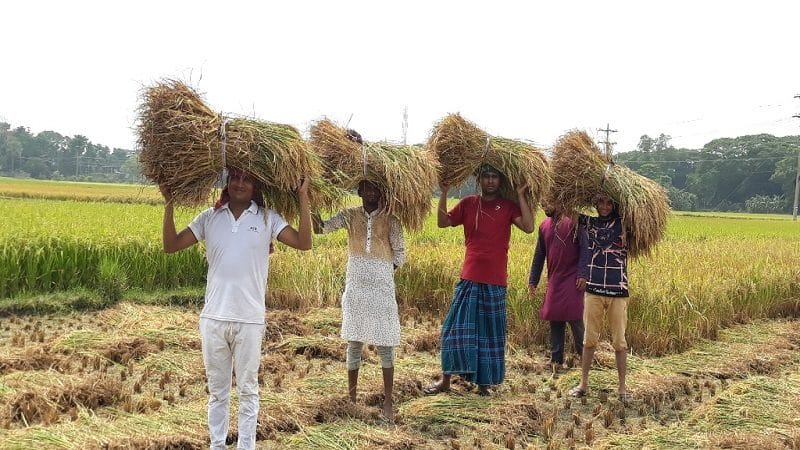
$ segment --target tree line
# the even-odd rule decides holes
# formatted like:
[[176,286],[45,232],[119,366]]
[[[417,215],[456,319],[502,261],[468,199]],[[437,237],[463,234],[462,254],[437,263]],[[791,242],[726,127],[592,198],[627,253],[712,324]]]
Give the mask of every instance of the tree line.
[[104,145],[92,143],[87,137],[81,135],[65,136],[54,131],[43,131],[33,135],[28,128],[20,126],[12,129],[10,123],[0,122],[0,175],[13,177],[78,181],[123,182],[138,182],[142,180],[139,173],[138,164],[135,154],[130,150],[118,148],[110,148]]
[[794,189],[797,173],[797,156],[800,149],[800,136],[777,137],[767,134],[752,135],[711,140],[700,149],[676,148],[670,144],[670,136],[662,134],[655,138],[645,135],[641,137],[636,150],[615,155],[615,161],[663,185],[668,191],[673,208],[680,210],[702,210],[768,212],[790,212],[793,203]]
[[[777,137],[766,134],[714,139],[699,149],[676,148],[670,144],[671,137],[661,133],[656,139],[646,135],[641,137],[635,150],[616,154],[614,160],[663,185],[667,189],[673,209],[766,212],[790,212],[792,207],[800,136]],[[132,183],[145,182],[140,173],[136,153],[127,149],[113,148],[93,143],[83,135],[65,136],[52,130],[33,134],[25,127],[12,128],[9,123],[0,122],[0,176],[80,181],[125,182]],[[475,182],[468,180],[460,189],[453,191],[455,195],[475,192]]]

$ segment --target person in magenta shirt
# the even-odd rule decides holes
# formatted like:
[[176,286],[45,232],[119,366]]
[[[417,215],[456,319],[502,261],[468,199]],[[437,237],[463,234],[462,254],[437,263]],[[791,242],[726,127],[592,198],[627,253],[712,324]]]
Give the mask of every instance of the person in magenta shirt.
[[580,250],[575,223],[567,216],[562,215],[552,204],[543,204],[543,209],[547,217],[540,225],[537,242],[529,278],[529,294],[531,299],[535,298],[538,284],[546,261],[547,267],[547,284],[544,301],[540,310],[539,318],[550,322],[551,355],[549,364],[554,373],[564,362],[565,338],[566,325],[569,324],[572,331],[575,352],[580,359],[583,349],[584,328],[583,321],[583,291],[577,287],[577,273]]
[[534,229],[532,212],[525,199],[527,184],[516,188],[519,205],[500,196],[500,188],[507,180],[497,169],[485,163],[478,171],[480,194],[465,197],[448,213],[446,208],[448,186],[440,186],[441,192],[439,201],[437,223],[440,228],[463,226],[466,250],[459,281],[455,288],[452,302],[441,331],[441,360],[443,375],[440,381],[423,390],[428,395],[449,391],[451,375],[457,374],[468,381],[478,384],[481,395],[489,395],[489,386],[499,384],[504,380],[505,366],[506,318],[506,294],[508,253],[512,224],[529,234]]

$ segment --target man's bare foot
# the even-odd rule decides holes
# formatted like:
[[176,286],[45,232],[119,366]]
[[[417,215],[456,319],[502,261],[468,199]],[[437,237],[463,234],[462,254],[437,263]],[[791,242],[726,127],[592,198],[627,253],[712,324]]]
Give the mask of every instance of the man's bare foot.
[[391,400],[384,401],[384,402],[382,410],[382,414],[385,419],[393,423],[394,419],[393,405]]

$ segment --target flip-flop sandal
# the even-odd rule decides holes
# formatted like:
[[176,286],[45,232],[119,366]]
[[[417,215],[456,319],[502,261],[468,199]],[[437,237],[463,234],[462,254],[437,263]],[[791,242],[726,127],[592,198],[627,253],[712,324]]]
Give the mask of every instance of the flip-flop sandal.
[[432,395],[436,395],[440,393],[446,393],[450,391],[450,388],[442,388],[441,384],[437,383],[423,389],[423,393],[426,395],[430,396]]
[[587,391],[576,386],[569,391],[569,395],[572,397],[579,398],[586,396],[588,393]]

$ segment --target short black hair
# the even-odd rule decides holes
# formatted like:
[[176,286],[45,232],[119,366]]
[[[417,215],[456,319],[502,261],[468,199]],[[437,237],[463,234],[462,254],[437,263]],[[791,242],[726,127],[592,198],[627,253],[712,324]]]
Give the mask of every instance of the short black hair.
[[357,189],[357,193],[360,197],[362,194],[363,189],[367,187],[367,186],[371,186],[373,187],[379,192],[383,195],[383,192],[378,184],[374,182],[367,180],[361,180],[358,184]]
[[346,131],[346,135],[350,140],[359,144],[359,145],[363,144],[363,140],[361,135],[355,130],[351,129],[347,129]]

